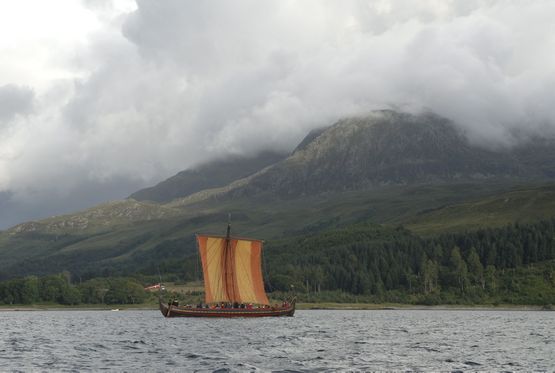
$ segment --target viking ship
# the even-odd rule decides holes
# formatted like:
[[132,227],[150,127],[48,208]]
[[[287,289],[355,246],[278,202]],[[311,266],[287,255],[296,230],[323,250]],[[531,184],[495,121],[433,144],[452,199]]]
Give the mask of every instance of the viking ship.
[[230,236],[230,224],[228,224],[226,236],[208,235],[200,234],[196,236],[202,267],[205,296],[205,304],[196,306],[180,305],[175,299],[165,303],[159,297],[159,305],[161,313],[166,317],[260,317],[293,316],[295,311],[295,297],[271,306],[264,288],[261,263],[263,242],[260,240]]

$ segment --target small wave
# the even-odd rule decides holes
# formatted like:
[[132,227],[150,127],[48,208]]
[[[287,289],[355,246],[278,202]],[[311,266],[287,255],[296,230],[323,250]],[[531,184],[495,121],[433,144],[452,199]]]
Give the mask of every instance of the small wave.
[[211,372],[214,373],[227,373],[232,371],[228,368],[220,368],[218,369],[217,369]]
[[79,345],[73,347],[74,350],[82,352],[94,352],[98,350],[94,349],[96,348],[90,347]]
[[422,349],[429,352],[441,352],[440,350],[432,347],[426,346],[421,346],[420,343],[416,343],[412,345],[411,348],[416,349]]
[[481,366],[482,364],[472,361],[465,361],[464,363],[465,365],[474,366]]
[[131,345],[126,345],[122,347],[125,349],[134,350],[138,350],[141,348]]

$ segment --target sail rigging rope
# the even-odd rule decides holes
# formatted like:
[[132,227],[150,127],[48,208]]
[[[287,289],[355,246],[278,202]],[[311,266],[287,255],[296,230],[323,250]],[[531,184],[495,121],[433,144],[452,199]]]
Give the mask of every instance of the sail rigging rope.
[[197,245],[196,255],[195,266],[195,279],[196,281],[200,281],[201,280],[199,274],[199,269],[200,253],[200,249],[198,246],[198,242]]
[[266,259],[264,254],[264,250],[261,251],[262,263],[263,261],[262,265],[264,273],[264,277],[266,284],[267,282],[269,292],[271,292],[273,291],[273,287],[271,284],[269,275],[267,269]]

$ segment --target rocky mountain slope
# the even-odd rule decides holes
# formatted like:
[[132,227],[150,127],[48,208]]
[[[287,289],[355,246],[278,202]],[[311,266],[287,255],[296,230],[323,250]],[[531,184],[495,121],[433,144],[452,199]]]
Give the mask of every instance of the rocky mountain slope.
[[53,234],[62,234],[69,231],[78,232],[92,232],[109,230],[118,226],[131,224],[137,222],[146,222],[154,220],[170,219],[181,214],[181,211],[174,209],[170,207],[146,201],[126,200],[122,201],[115,201],[102,204],[75,214],[57,216],[45,219],[35,222],[28,222],[17,225],[6,232],[11,235],[23,233],[39,232]]
[[413,115],[391,111],[379,111],[365,117],[344,119],[317,135],[312,134],[310,141],[304,141],[290,157],[270,168],[264,173],[254,177],[242,190],[249,194],[269,190],[282,196],[295,196],[333,191],[366,189],[391,185],[404,185],[421,183],[456,182],[490,179],[537,179],[554,177],[555,147],[553,141],[534,142],[510,149],[490,150],[473,145],[460,133],[450,121],[432,114]]
[[167,179],[152,187],[140,190],[132,194],[129,198],[141,201],[152,201],[162,203],[168,202],[177,198],[184,197],[203,190],[221,187],[226,185],[238,179],[246,177],[287,157],[288,154],[272,152],[264,152],[254,156],[246,157],[233,157],[221,160],[214,161],[200,165],[192,169],[182,171],[172,177]]

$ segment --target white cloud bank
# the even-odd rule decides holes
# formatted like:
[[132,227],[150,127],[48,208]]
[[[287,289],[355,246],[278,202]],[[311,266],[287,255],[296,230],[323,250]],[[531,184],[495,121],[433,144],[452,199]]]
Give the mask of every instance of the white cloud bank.
[[25,0],[19,8],[14,1],[0,7],[0,34],[14,37],[0,37],[0,82],[0,192],[0,226],[30,218],[68,211],[107,199],[119,198],[201,161],[230,153],[255,152],[260,149],[291,149],[313,127],[324,125],[344,116],[392,106],[413,110],[426,108],[457,121],[474,141],[498,145],[513,143],[523,136],[554,134],[555,123],[555,29],[555,3],[551,1],[392,1],[254,0],[226,1],[140,0],[135,3],[128,1],[72,1],[46,2]]

